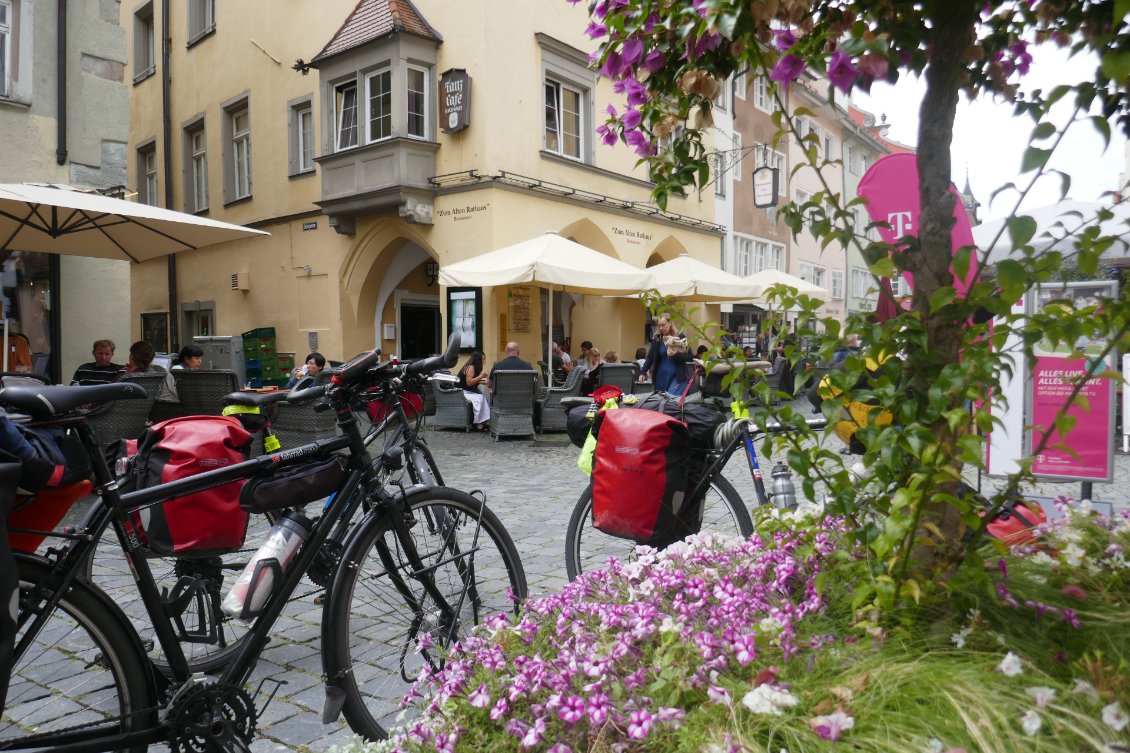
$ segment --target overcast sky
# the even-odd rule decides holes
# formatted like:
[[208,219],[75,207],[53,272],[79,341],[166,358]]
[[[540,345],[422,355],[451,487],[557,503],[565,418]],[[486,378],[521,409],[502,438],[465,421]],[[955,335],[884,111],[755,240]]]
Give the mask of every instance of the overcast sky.
[[[963,97],[957,113],[953,149],[953,179],[960,191],[965,185],[967,167],[972,192],[981,204],[981,221],[1009,215],[1017,198],[1002,192],[991,205],[989,199],[993,191],[1011,181],[1022,187],[1026,186],[1031,176],[1019,176],[1020,161],[1033,125],[1031,119],[1014,117],[1009,105],[985,97],[971,103]],[[1072,184],[1068,198],[1087,201],[1098,200],[1102,194],[1118,188],[1126,163],[1125,152],[1126,138],[1116,131],[1112,135],[1111,145],[1104,153],[1102,138],[1090,123],[1075,123],[1049,164],[1072,175]],[[875,83],[869,96],[856,92],[853,96],[857,105],[879,117],[886,113],[890,139],[913,146],[917,143],[918,110],[925,86],[920,80],[904,78],[896,86]],[[1033,50],[1035,59],[1029,74],[1021,80],[1025,89],[1050,88],[1060,83],[1074,83],[1092,77],[1096,58],[1068,58],[1066,52],[1049,46]],[[1045,177],[1035,187],[1024,204],[1029,209],[1053,203],[1059,199],[1059,178]],[[1067,120],[1070,108],[1062,103],[1053,111],[1058,125]]]

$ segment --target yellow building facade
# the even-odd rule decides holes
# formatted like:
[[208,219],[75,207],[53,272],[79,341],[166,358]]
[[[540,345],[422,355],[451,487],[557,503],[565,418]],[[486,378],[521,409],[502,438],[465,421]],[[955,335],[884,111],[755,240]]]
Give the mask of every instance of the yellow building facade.
[[[593,43],[585,35],[585,7],[558,0],[418,0],[336,0],[288,5],[284,14],[271,0],[218,3],[213,0],[152,0],[123,10],[122,26],[131,32],[129,175],[140,200],[266,230],[272,235],[178,254],[174,266],[160,260],[133,267],[131,299],[135,331],[167,314],[181,344],[197,334],[221,335],[274,326],[280,351],[302,354],[315,347],[329,358],[346,358],[374,346],[407,359],[437,352],[454,326],[472,332],[488,363],[501,357],[505,342],[515,339],[530,362],[544,357],[546,293],[533,286],[448,291],[436,279],[440,267],[551,231],[639,267],[687,254],[719,266],[723,228],[714,224],[713,191],[673,200],[664,213],[649,202],[651,185],[630,148],[600,145],[593,130],[622,99],[586,65]],[[578,350],[581,339],[629,358],[645,343],[646,313],[638,300],[553,294],[554,336]],[[716,306],[698,316],[718,319]],[[168,28],[168,54],[159,41]]]

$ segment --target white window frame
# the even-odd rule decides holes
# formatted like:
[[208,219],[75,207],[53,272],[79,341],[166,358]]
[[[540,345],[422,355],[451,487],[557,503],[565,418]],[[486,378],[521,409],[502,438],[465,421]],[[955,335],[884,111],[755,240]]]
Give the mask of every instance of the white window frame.
[[769,247],[769,251],[770,257],[767,268],[774,269],[781,271],[786,271],[786,250],[784,244],[770,242]]
[[[333,143],[335,152],[355,148],[359,143],[359,124],[360,103],[358,102],[359,88],[356,80],[351,79],[337,84],[333,87],[334,125]],[[348,103],[348,93],[352,93],[352,103]]]
[[716,149],[713,154],[714,190],[715,195],[721,198],[726,196],[726,189],[727,171],[725,170],[726,160],[726,153]]
[[798,277],[807,282],[812,283],[815,276],[815,266],[809,262],[801,261],[798,264]]
[[787,185],[787,160],[783,153],[759,145],[755,150],[755,167],[758,168],[764,166],[774,167],[778,169],[778,196],[783,197],[787,196],[786,183]]
[[843,161],[848,172],[853,175],[858,174],[858,167],[856,159],[856,153],[855,144],[843,143]]
[[7,98],[12,90],[11,81],[11,47],[13,36],[13,9],[11,0],[0,0],[0,97]]
[[[431,117],[432,83],[430,79],[430,71],[426,67],[410,64],[406,66],[404,93],[405,99],[405,135],[411,138],[422,139],[429,139],[431,123]],[[422,89],[420,93],[419,133],[413,131],[412,124],[412,117],[418,114],[413,112],[412,101],[414,92],[411,80],[414,73],[419,73],[422,84]]]
[[827,269],[818,265],[813,265],[812,279],[811,282],[819,287],[826,288],[828,287],[825,282],[827,275]]
[[253,163],[252,128],[249,97],[246,92],[222,104],[221,140],[222,150],[224,203],[230,203],[251,198],[253,191]]
[[824,155],[829,160],[834,159],[835,155],[835,136],[826,129],[823,135]]
[[739,73],[734,75],[733,82],[733,88],[734,96],[743,100],[747,100],[747,76],[750,69],[748,67]]
[[873,280],[869,271],[865,269],[853,268],[851,271],[851,294],[853,298],[862,299],[868,299],[873,293]]
[[150,140],[138,146],[137,151],[138,197],[138,203],[154,206],[158,206],[158,194],[159,188],[158,177],[156,144],[155,140]]
[[831,298],[839,300],[844,298],[844,274],[842,270],[831,270],[829,276]]
[[776,113],[779,109],[776,99],[770,91],[770,80],[763,75],[759,75],[754,78],[753,87],[753,103],[756,108],[761,111],[770,114]]
[[899,274],[896,278],[892,279],[892,288],[895,298],[911,295],[912,291],[910,284]]
[[292,100],[288,104],[287,118],[288,122],[288,173],[291,177],[315,172],[315,130],[312,97],[308,96]]
[[802,211],[806,223],[811,223],[817,212],[817,207],[813,206],[806,208],[802,208],[803,203],[804,204],[813,200],[813,193],[802,188],[798,187],[794,190],[795,202],[798,208]]
[[185,212],[196,213],[207,210],[209,205],[207,150],[207,140],[204,122],[202,118],[185,127],[185,153],[187,174],[185,184]]
[[753,237],[738,233],[733,233],[733,240],[734,265],[733,274],[739,277],[746,277],[753,273],[752,269],[754,246],[756,241]]
[[215,0],[188,0],[188,38],[187,45],[191,46],[199,40],[215,31],[216,27],[216,21],[215,16],[216,4]]
[[[544,81],[543,90],[545,120],[543,134],[543,146],[546,151],[574,160],[583,161],[585,150],[584,115],[586,99],[586,91],[569,83],[547,76]],[[576,137],[576,153],[568,152],[565,145],[566,133],[562,115],[565,110],[564,99],[564,92],[568,92],[576,97],[576,111],[572,113],[576,123],[576,134],[567,134]],[[557,141],[556,145],[551,145],[551,137]],[[551,114],[551,105],[554,123],[550,124]]]
[[866,173],[871,163],[871,156],[867,154],[861,154],[860,165],[860,173]]
[[[594,140],[591,136],[595,129],[594,94],[596,87],[596,73],[589,65],[588,52],[574,47],[539,31],[535,36],[540,48],[541,60],[541,75],[538,81],[539,93],[533,101],[539,105],[538,120],[541,135],[537,142],[546,156],[552,155],[591,165],[594,160]],[[547,99],[547,89],[553,86],[558,93],[563,86],[577,95],[578,125],[577,154],[570,154],[565,150],[564,135],[559,125],[560,106],[554,112],[554,121],[551,125],[547,116],[553,103]],[[556,138],[556,149],[552,149],[547,135],[552,131]],[[562,102],[559,96],[556,103]]]
[[[393,73],[390,66],[383,66],[365,75],[364,122],[365,143],[374,143],[392,138],[396,130],[393,115]],[[387,89],[382,87],[387,81]]]

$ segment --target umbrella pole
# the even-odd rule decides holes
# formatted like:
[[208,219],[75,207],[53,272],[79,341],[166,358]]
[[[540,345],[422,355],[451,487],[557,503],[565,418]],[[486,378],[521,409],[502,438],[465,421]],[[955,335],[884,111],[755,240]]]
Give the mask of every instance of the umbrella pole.
[[547,289],[547,354],[546,358],[547,366],[547,388],[553,386],[552,351],[552,328],[553,314],[552,310],[553,302],[553,290],[551,285]]
[[2,363],[2,371],[7,373],[9,362],[9,319],[5,317],[3,320],[3,331],[4,349]]

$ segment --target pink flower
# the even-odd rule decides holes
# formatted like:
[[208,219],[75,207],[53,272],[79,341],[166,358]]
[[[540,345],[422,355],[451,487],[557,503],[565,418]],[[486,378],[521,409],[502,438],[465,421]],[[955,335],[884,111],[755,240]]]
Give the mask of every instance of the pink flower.
[[565,699],[557,710],[557,714],[561,719],[570,724],[578,721],[584,717],[585,711],[585,705],[583,700],[576,695],[572,695],[567,699]]
[[732,700],[729,692],[727,689],[717,686],[710,686],[707,690],[707,698],[713,703],[725,705],[732,705]]
[[744,666],[752,662],[756,655],[755,642],[755,637],[752,635],[746,635],[737,639],[734,643],[735,656],[739,664]]
[[1063,586],[1061,590],[1064,595],[1070,598],[1080,601],[1085,601],[1087,598],[1087,593],[1080,586],[1073,584],[1068,584]]
[[770,79],[779,83],[789,83],[799,78],[805,68],[804,60],[794,55],[790,54],[779,59],[770,74]]
[[846,94],[850,91],[859,75],[859,71],[852,62],[851,57],[838,48],[833,54],[830,60],[828,70],[828,79],[834,86]]
[[818,716],[810,720],[810,726],[816,734],[825,740],[836,742],[843,731],[850,729],[854,726],[854,717],[839,710],[828,715]]
[[786,51],[795,45],[797,41],[795,34],[791,29],[781,29],[777,30],[773,30],[774,44],[777,49],[781,51]]

